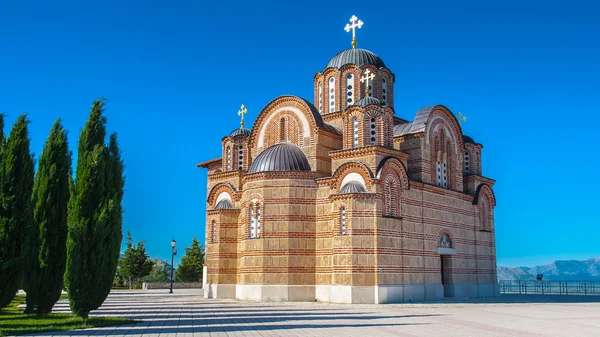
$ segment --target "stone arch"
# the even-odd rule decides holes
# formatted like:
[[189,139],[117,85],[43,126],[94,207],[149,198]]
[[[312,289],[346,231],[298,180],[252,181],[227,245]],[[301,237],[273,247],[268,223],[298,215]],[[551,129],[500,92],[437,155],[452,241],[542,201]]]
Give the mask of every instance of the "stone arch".
[[332,177],[333,185],[329,187],[336,193],[338,192],[342,186],[342,182],[344,177],[351,173],[357,173],[363,178],[367,191],[372,191],[372,182],[373,176],[372,172],[364,163],[357,161],[350,161],[352,162],[347,162],[338,167]]
[[215,206],[219,195],[224,192],[228,193],[231,198],[232,203],[239,199],[236,191],[232,184],[226,182],[222,182],[217,184],[212,188],[208,194],[207,199],[207,203],[210,205]]
[[379,164],[377,176],[382,190],[383,206],[383,213],[385,216],[400,217],[402,213],[402,201],[403,195],[409,187],[408,177],[403,163],[394,157],[387,157]]
[[298,126],[298,134],[299,140],[309,139],[313,137],[314,131],[318,128],[323,128],[325,125],[317,109],[309,102],[301,98],[294,96],[281,96],[272,101],[261,111],[256,120],[250,138],[250,142],[254,147],[264,149],[265,139],[267,131],[267,127],[273,120],[278,121],[274,118],[281,113],[285,112],[287,116],[293,118],[296,122]]
[[481,195],[485,195],[487,196],[491,206],[494,207],[496,206],[496,200],[495,195],[492,189],[489,185],[482,183],[477,187],[474,199],[473,200],[473,204],[476,205],[479,203],[479,199]]
[[380,180],[384,177],[388,170],[394,171],[397,175],[402,188],[406,190],[410,189],[410,185],[406,169],[404,165],[400,160],[395,157],[390,156],[383,159],[378,165],[376,178]]
[[495,196],[491,187],[485,184],[480,184],[477,189],[473,204],[477,205],[477,211],[478,229],[485,231],[491,231],[494,227],[494,208],[496,204]]

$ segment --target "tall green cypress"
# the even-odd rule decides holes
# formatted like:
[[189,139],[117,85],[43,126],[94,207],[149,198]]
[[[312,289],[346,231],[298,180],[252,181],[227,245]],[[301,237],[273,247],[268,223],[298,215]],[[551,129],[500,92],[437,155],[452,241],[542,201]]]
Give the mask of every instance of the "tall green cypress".
[[1,171],[2,180],[0,200],[0,308],[4,307],[10,303],[18,289],[22,274],[22,257],[23,243],[32,218],[30,204],[33,185],[34,166],[33,157],[30,152],[30,143],[28,131],[29,122],[25,115],[21,115],[15,123],[10,133],[6,147],[2,152],[2,160]]
[[70,192],[69,180],[71,176],[71,154],[68,147],[67,133],[58,119],[52,128],[39,160],[38,170],[35,179],[32,198],[33,218],[24,252],[26,271],[24,275],[24,289],[27,295],[26,301],[27,305],[26,314],[35,312],[39,315],[48,314],[59,299],[63,285],[63,280],[66,264],[67,216],[67,209]]
[[104,99],[99,99],[93,103],[89,118],[81,133],[78,146],[78,156],[75,181],[72,190],[69,205],[67,251],[67,267],[65,276],[72,312],[86,319],[90,311],[98,308],[104,301],[110,291],[117,266],[122,236],[122,210],[121,205],[124,184],[123,165],[115,135],[111,135],[109,145],[105,146],[106,128],[106,118],[103,114],[104,108]]

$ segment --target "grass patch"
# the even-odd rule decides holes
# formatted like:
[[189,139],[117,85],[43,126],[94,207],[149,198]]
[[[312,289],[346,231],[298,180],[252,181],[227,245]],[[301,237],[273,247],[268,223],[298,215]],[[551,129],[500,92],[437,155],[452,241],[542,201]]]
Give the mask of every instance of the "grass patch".
[[136,321],[124,318],[112,317],[98,317],[90,316],[86,323],[79,317],[69,314],[51,314],[43,316],[39,318],[35,315],[26,315],[18,306],[25,303],[25,296],[17,295],[13,300],[9,306],[0,311],[0,336],[13,336],[27,334],[78,329],[82,329],[135,323]]

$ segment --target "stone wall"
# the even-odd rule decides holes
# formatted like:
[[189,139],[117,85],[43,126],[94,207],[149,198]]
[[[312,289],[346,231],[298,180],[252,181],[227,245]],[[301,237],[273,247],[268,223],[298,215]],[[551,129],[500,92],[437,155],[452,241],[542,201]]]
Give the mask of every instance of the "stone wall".
[[[174,282],[173,285],[173,289],[190,289],[194,288],[197,289],[202,289],[202,282]],[[164,283],[145,283],[145,281],[142,285],[142,289],[146,290],[155,289],[170,289],[170,282]]]

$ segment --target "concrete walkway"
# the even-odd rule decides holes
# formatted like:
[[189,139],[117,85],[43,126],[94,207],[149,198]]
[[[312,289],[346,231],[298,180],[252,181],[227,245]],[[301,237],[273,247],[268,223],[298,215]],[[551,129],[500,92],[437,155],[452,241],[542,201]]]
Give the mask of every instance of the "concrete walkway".
[[[135,291],[114,291],[99,310],[93,311],[91,315],[120,316],[143,321],[133,325],[82,330],[46,334],[42,336],[176,336],[180,337],[217,336],[356,336],[363,337],[386,336],[524,336],[600,336],[600,296],[590,297],[562,296],[505,296],[491,300],[484,300],[459,303],[452,301],[437,303],[390,305],[345,305],[310,303],[261,303],[203,299],[199,290],[176,290],[173,295],[164,290]],[[68,312],[68,302],[60,301],[55,308],[55,312]]]

